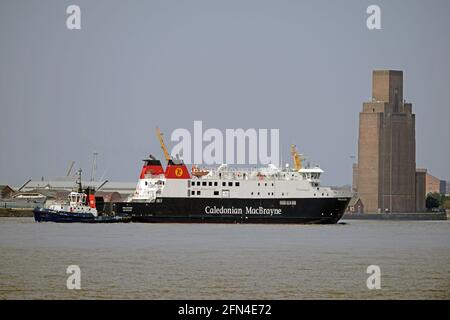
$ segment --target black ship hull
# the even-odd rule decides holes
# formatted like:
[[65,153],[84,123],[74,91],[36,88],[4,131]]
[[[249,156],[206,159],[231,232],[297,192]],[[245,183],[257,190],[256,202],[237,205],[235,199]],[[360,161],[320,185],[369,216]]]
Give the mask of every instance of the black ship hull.
[[281,224],[335,224],[341,219],[351,198],[344,198],[316,198],[276,199],[233,199],[201,198],[161,198],[149,203],[143,202],[122,202],[114,203],[112,209],[118,215],[127,214],[132,216],[132,221],[137,222],[164,223],[258,223]]

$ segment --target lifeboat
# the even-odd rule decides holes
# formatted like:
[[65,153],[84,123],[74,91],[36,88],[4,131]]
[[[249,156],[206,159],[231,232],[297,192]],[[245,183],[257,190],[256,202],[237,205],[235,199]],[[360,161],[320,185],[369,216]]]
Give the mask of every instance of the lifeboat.
[[209,170],[198,168],[197,166],[193,165],[191,171],[192,175],[198,177],[198,178],[207,175],[209,172]]

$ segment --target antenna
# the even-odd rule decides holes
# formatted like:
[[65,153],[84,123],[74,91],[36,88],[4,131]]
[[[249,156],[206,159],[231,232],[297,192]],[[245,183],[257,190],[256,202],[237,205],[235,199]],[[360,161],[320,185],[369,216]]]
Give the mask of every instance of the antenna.
[[95,181],[95,174],[97,167],[97,158],[98,154],[99,153],[95,152],[93,154],[93,161],[92,170],[91,181]]

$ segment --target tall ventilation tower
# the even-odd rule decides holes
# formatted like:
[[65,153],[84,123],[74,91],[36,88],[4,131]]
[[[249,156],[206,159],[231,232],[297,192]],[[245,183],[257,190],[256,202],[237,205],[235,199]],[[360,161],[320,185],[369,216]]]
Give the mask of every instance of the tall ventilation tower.
[[357,192],[363,203],[366,212],[412,212],[416,211],[415,190],[416,186],[415,179],[416,174],[415,151],[415,116],[412,112],[412,105],[403,100],[403,72],[390,70],[373,70],[372,101],[363,103],[363,110],[360,114],[359,120],[358,165],[353,169],[357,171]]

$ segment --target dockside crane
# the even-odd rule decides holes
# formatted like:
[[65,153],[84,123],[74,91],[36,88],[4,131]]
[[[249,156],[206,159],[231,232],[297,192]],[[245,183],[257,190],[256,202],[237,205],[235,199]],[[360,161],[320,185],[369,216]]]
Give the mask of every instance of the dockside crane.
[[75,161],[72,161],[70,165],[69,164],[69,168],[67,172],[66,176],[69,177],[72,171],[73,167],[75,163]]

